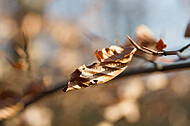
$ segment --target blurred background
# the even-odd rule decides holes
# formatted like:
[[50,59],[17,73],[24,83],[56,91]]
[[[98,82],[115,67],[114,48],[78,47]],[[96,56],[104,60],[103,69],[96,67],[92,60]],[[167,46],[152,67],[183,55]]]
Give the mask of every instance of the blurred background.
[[[179,70],[168,73],[157,72],[144,75],[120,78],[109,82],[105,84],[81,90],[64,93],[60,90],[30,105],[19,114],[16,113],[24,108],[21,101],[30,100],[36,94],[53,88],[58,83],[68,80],[70,75],[75,69],[84,64],[88,65],[96,60],[94,55],[94,51],[115,44],[114,39],[118,39],[121,43],[125,43],[127,34],[135,38],[135,30],[139,25],[144,24],[148,26],[152,31],[157,39],[162,38],[167,45],[166,50],[173,50],[178,49],[189,43],[189,39],[184,37],[186,27],[190,19],[190,0],[123,0],[0,0],[0,100],[0,119],[4,120],[0,124],[0,125],[7,126],[108,126],[190,126],[190,69]],[[141,67],[135,58],[133,65],[129,63],[129,67]],[[145,67],[147,63],[142,61]]]

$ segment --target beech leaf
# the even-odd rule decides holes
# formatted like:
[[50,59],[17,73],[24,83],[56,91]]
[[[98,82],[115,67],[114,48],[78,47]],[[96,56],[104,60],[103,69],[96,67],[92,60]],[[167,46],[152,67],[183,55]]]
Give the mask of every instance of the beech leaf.
[[134,53],[135,53],[137,49],[132,47],[128,47],[124,48],[117,46],[113,45],[109,48],[105,48],[100,51],[96,51],[95,54],[95,55],[100,62],[101,63],[93,63],[92,65],[88,66],[83,65],[81,66],[73,72],[70,76],[70,80],[67,87],[64,88],[63,91],[68,91],[73,90],[80,89],[91,86],[91,85],[95,85],[104,83],[114,78],[127,68],[128,64],[128,62],[130,62]]

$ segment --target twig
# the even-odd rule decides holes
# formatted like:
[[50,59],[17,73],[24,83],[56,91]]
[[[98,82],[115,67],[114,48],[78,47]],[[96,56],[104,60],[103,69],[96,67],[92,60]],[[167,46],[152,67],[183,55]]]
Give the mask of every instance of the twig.
[[157,51],[150,49],[146,47],[141,47],[136,43],[127,35],[127,37],[132,44],[134,46],[136,46],[134,47],[138,49],[137,50],[144,52],[151,55],[168,56],[166,55],[176,55],[180,58],[179,59],[181,58],[181,53],[185,50],[190,47],[190,43],[184,47],[178,50],[174,51],[167,51],[163,50]]
[[68,81],[63,81],[65,82],[62,82],[55,84],[55,87],[49,90],[42,92],[34,97],[34,98],[29,101],[25,101],[25,107],[26,107],[31,104],[39,100],[43,97],[47,95],[51,94],[60,89],[65,88],[63,87],[67,86]]
[[150,72],[165,71],[178,70],[176,69],[190,68],[190,62],[184,62],[186,63],[181,63],[169,65],[163,65],[162,68],[158,68],[154,67],[143,68],[131,69],[127,71],[122,73],[119,77],[129,76],[141,74],[149,74]]

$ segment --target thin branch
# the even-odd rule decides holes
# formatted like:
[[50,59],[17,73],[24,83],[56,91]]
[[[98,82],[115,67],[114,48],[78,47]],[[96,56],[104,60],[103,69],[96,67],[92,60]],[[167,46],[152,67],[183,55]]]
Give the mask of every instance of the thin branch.
[[181,53],[186,49],[190,47],[190,44],[187,45],[179,50],[177,50]]
[[[162,71],[168,71],[180,69],[186,68],[190,68],[190,62],[184,62],[186,63],[182,63],[167,65],[163,65],[163,66],[158,68],[154,66],[154,67],[143,68],[129,69],[128,69],[117,77],[114,79],[117,79],[123,77],[129,76],[142,74],[146,74],[151,72]],[[57,85],[54,88],[41,93],[41,94],[36,95],[32,100],[28,101],[25,102],[25,107],[26,107],[31,104],[39,100],[45,96],[46,96],[55,92],[58,90],[62,89],[66,86],[68,81],[63,81],[65,82],[62,82],[54,85]],[[63,94],[64,96],[64,91]]]
[[144,47],[141,47],[127,35],[127,37],[132,44],[134,46],[136,46],[134,47],[138,49],[137,50],[141,51],[148,54],[153,55],[165,56],[170,55],[176,55],[180,58],[178,59],[182,58],[181,53],[185,50],[190,47],[190,43],[184,47],[178,50],[174,51],[166,51],[164,50],[156,51],[152,49],[150,49],[146,47],[142,46]]
[[166,65],[160,66],[160,68],[153,67],[143,68],[131,69],[125,72],[121,73],[121,75],[119,77],[129,76],[141,74],[148,74],[152,72],[163,71],[168,71],[182,69],[186,68],[190,68],[190,62],[186,62],[184,63],[178,63],[170,65]]
[[63,81],[65,82],[62,82],[55,84],[55,87],[49,90],[42,92],[34,97],[34,98],[29,101],[26,101],[25,103],[25,107],[26,107],[31,104],[39,100],[45,96],[53,93],[60,89],[61,89],[67,86],[68,81]]
[[[123,77],[134,76],[132,75],[146,74],[150,74],[151,72],[162,71],[168,71],[182,69],[186,68],[190,68],[190,62],[184,62],[186,63],[182,63],[167,65],[163,65],[162,67],[158,68],[154,67],[156,66],[144,68],[128,69],[117,77],[118,78],[114,78],[117,79]],[[62,89],[66,86],[68,81],[64,81],[64,82],[57,83],[55,87],[49,90],[47,90],[38,94],[37,94],[29,99],[27,100],[22,100],[19,102],[23,104],[21,105],[24,105],[22,109],[23,112],[24,111],[26,107],[38,101],[44,97],[50,95],[55,92]],[[0,120],[0,124],[3,121],[3,120]],[[18,111],[17,114],[20,112],[22,112],[20,111]],[[64,91],[63,94],[64,96]],[[5,120],[7,119],[3,119]]]

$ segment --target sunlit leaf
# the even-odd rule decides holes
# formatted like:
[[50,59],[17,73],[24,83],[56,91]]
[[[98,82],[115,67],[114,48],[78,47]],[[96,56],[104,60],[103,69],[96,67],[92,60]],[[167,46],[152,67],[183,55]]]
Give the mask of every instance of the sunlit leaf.
[[100,63],[93,63],[92,65],[88,66],[83,65],[81,66],[72,73],[70,77],[70,80],[67,87],[63,90],[65,91],[68,91],[88,87],[92,85],[101,84],[106,82],[114,78],[127,68],[128,62],[130,62],[134,53],[136,52],[136,48],[128,47],[124,48],[116,46],[112,46],[109,48],[105,48],[101,50],[103,51],[96,51],[95,54]]

